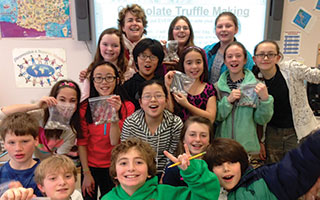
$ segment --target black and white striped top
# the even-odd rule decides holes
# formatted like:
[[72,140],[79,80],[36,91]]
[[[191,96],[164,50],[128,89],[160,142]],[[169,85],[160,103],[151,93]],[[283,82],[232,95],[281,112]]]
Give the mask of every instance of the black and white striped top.
[[122,128],[121,141],[123,141],[130,137],[136,137],[148,142],[150,144],[157,154],[157,173],[160,173],[164,171],[165,167],[169,162],[167,158],[163,153],[164,149],[173,154],[177,148],[181,130],[183,126],[183,123],[181,119],[167,110],[164,110],[163,115],[163,120],[157,129],[154,135],[151,134],[146,123],[145,118],[145,114],[143,110],[139,109],[126,119],[124,123]]

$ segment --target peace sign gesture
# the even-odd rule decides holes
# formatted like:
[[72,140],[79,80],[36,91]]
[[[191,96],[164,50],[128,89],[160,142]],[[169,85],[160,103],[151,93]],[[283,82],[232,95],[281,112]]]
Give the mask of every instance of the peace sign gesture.
[[175,163],[179,162],[182,164],[178,165],[178,167],[183,170],[186,170],[190,164],[190,160],[189,159],[191,156],[189,149],[187,145],[188,144],[184,144],[185,152],[187,153],[184,153],[178,156],[178,158],[177,158],[167,151],[164,151],[165,156],[169,158],[169,159]]

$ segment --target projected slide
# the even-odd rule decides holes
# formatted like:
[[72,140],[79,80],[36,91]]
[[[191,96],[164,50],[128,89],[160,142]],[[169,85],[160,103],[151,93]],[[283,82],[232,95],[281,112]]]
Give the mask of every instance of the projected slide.
[[[148,22],[147,33],[147,37],[148,37],[160,40],[167,40],[169,25],[173,18],[180,15],[184,15],[188,17],[191,22],[194,32],[195,40],[195,44],[201,47],[218,41],[214,29],[214,23],[216,18],[221,12],[228,11],[233,12],[238,18],[240,27],[237,35],[236,36],[237,40],[243,43],[250,52],[252,52],[255,45],[264,38],[267,4],[267,0],[183,0],[136,0],[134,2],[142,6],[146,13]],[[133,1],[121,0],[94,0],[94,13],[96,38],[98,38],[101,32],[105,29],[111,27],[117,27],[118,12],[128,4],[132,4]]]

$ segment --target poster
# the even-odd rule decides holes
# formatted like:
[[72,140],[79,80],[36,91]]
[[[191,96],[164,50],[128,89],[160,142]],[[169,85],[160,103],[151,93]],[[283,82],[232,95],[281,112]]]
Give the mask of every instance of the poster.
[[284,31],[283,46],[283,54],[292,55],[299,55],[300,53],[301,36],[301,32],[299,31]]
[[297,12],[292,21],[293,24],[304,31],[309,32],[313,29],[312,28],[316,21],[316,16],[313,15],[305,9],[303,8],[299,8]]
[[59,80],[67,78],[66,59],[65,50],[60,48],[40,48],[36,49],[22,48],[14,48],[13,51],[13,61],[15,74],[15,78],[17,87],[24,88],[50,88]]
[[4,38],[19,37],[28,38],[43,37],[48,38],[52,37],[63,38],[70,38],[71,36],[70,8],[69,0],[57,0],[53,1],[41,0],[0,0],[0,20],[1,36]]

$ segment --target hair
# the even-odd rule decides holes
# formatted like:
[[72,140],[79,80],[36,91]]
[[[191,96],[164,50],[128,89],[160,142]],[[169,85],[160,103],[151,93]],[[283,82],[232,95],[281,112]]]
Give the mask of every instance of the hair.
[[64,155],[54,154],[40,162],[40,163],[36,168],[34,174],[34,181],[38,184],[43,185],[44,181],[44,180],[48,174],[48,173],[59,172],[63,171],[64,172],[70,172],[74,175],[75,181],[77,181],[77,170],[75,165],[73,161],[68,157]]
[[118,29],[113,28],[109,28],[107,29],[106,29],[100,34],[96,51],[93,62],[90,64],[87,70],[87,77],[91,73],[93,66],[97,63],[104,61],[104,59],[101,54],[100,44],[102,39],[104,35],[110,35],[114,34],[119,38],[120,42],[120,53],[118,57],[117,64],[118,69],[119,67],[120,79],[123,80],[123,75],[127,70],[128,61],[126,56],[125,53],[125,47],[121,33]]
[[168,93],[167,88],[166,88],[164,83],[163,80],[156,79],[152,79],[150,80],[144,81],[138,91],[138,95],[140,99],[141,98],[144,88],[150,85],[156,84],[160,86],[161,86],[162,89],[165,94],[166,100],[168,97]]
[[124,21],[126,13],[130,12],[133,15],[138,18],[142,20],[143,25],[144,29],[143,33],[146,34],[147,34],[146,28],[147,26],[147,18],[143,8],[140,5],[136,4],[130,4],[132,5],[128,5],[121,10],[118,14],[118,28],[121,32],[121,34],[125,34],[124,33],[122,30],[123,27],[125,23],[125,21]]
[[163,48],[160,42],[154,39],[148,38],[144,38],[146,39],[143,39],[137,43],[133,50],[133,57],[137,68],[139,71],[138,60],[138,56],[147,49],[149,49],[153,55],[157,56],[158,58],[158,63],[157,67],[155,71],[156,71],[161,68],[162,63],[164,56]]
[[203,124],[207,126],[209,131],[209,143],[210,145],[213,140],[214,136],[214,130],[213,125],[209,119],[199,116],[190,116],[184,123],[184,125],[181,131],[178,147],[176,152],[176,156],[185,153],[184,148],[184,140],[186,132],[190,125],[196,123]]
[[16,135],[16,136],[20,136],[31,135],[35,140],[38,136],[39,128],[39,124],[38,120],[31,115],[27,113],[23,112],[20,112],[9,115],[2,120],[0,124],[0,131],[1,137],[5,142],[5,138],[8,133],[12,133]]
[[[79,87],[77,83],[71,80],[65,80],[65,79],[57,82],[51,89],[49,96],[52,97],[56,98],[58,95],[61,89],[66,88],[70,88],[75,90],[77,94],[76,98],[77,98],[76,110],[73,114],[70,120],[70,125],[74,133],[78,133],[78,135],[81,131],[80,122],[79,124],[80,118],[79,110],[80,108],[80,104],[81,92]],[[48,138],[57,137],[59,138],[62,132],[59,133],[55,130],[46,130],[46,137]],[[44,119],[43,121],[45,125],[46,124],[49,118],[50,113],[48,108],[44,108]]]
[[204,50],[196,46],[191,46],[186,48],[185,48],[180,57],[180,59],[178,64],[178,68],[181,72],[185,73],[184,67],[184,63],[186,55],[190,52],[192,51],[200,53],[203,61],[203,72],[201,76],[200,77],[200,81],[203,82],[208,82],[208,64],[206,54]]
[[217,138],[213,140],[213,142],[207,147],[206,152],[206,153],[203,158],[203,159],[208,165],[209,170],[212,171],[213,167],[221,165],[225,162],[230,162],[234,163],[239,162],[241,166],[241,174],[243,175],[248,167],[249,165],[248,157],[247,153],[241,144],[234,140],[227,138]]
[[[113,94],[119,95],[121,99],[121,102],[123,102],[129,99],[128,96],[127,92],[124,89],[121,84],[120,77],[119,73],[115,65],[110,62],[106,61],[102,61],[98,63],[97,63],[93,66],[92,71],[90,74],[89,78],[90,82],[90,89],[89,98],[96,97],[100,96],[98,92],[95,87],[93,79],[95,69],[100,66],[106,65],[112,68],[115,74],[116,78],[116,84],[114,89]],[[88,105],[87,107],[85,116],[88,123],[93,123],[90,106]],[[121,108],[118,113],[120,120],[122,117],[120,110],[121,112]]]
[[179,20],[182,20],[186,22],[188,26],[190,31],[190,35],[185,45],[185,47],[192,46],[194,46],[194,36],[193,29],[191,23],[187,17],[182,15],[180,16],[178,16],[174,18],[170,24],[168,32],[168,40],[174,40],[173,34],[173,30],[176,24]]
[[230,17],[231,20],[234,24],[237,30],[239,29],[239,25],[237,17],[231,12],[223,12],[221,13],[217,16],[217,17],[215,21],[215,25],[217,25],[218,21],[221,17],[226,16]]
[[133,148],[139,152],[146,163],[148,167],[148,173],[151,177],[150,178],[154,177],[156,174],[156,162],[155,160],[156,154],[152,147],[146,142],[138,138],[129,138],[125,141],[122,141],[122,142],[112,149],[111,160],[111,164],[109,170],[110,176],[113,180],[115,184],[119,184],[119,182],[116,178],[117,176],[116,171],[116,167],[117,161],[120,155],[123,154],[127,153],[129,150]]
[[244,57],[247,61],[247,51],[243,44],[237,41],[234,41],[232,42],[226,46],[225,50],[224,51],[224,55],[223,53],[224,61],[226,57],[226,53],[228,49],[232,46],[237,46],[241,48],[243,52],[244,56]]

